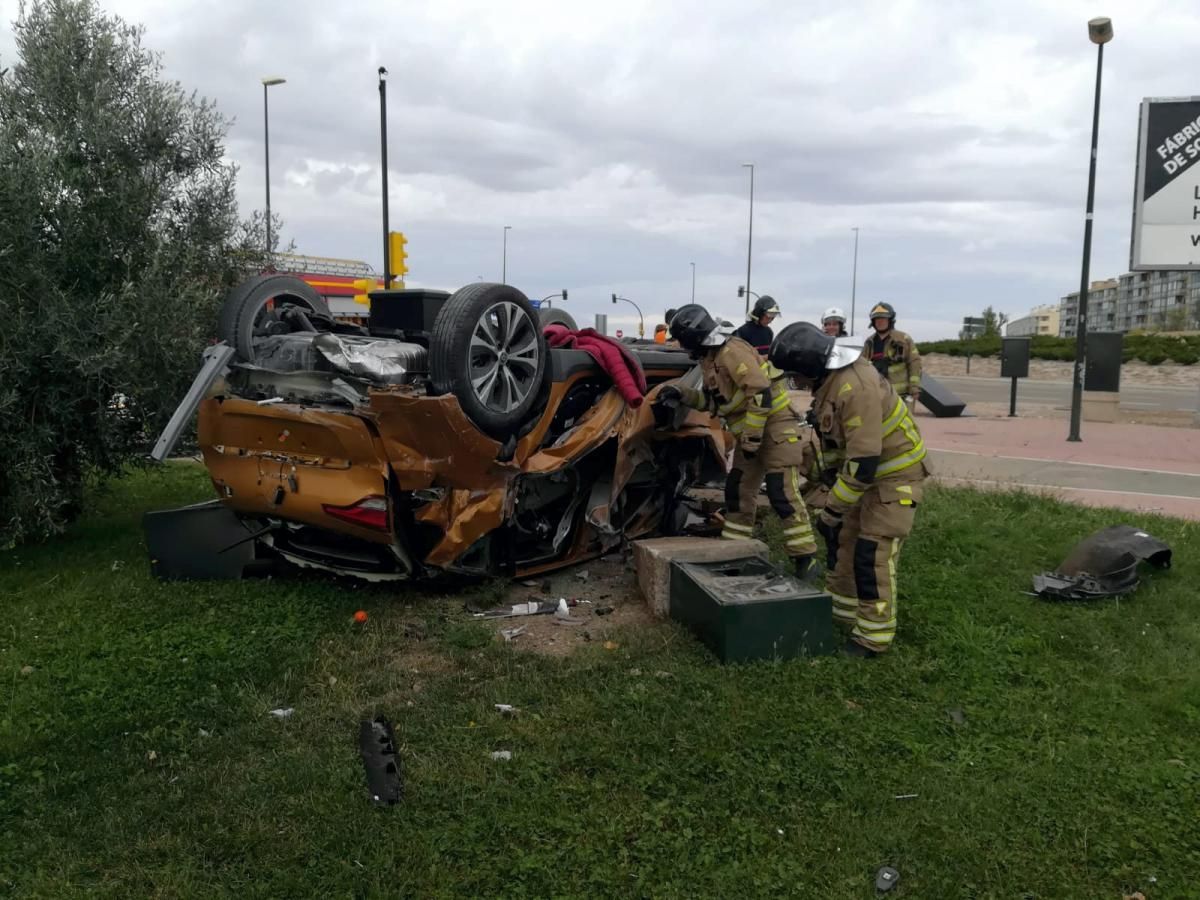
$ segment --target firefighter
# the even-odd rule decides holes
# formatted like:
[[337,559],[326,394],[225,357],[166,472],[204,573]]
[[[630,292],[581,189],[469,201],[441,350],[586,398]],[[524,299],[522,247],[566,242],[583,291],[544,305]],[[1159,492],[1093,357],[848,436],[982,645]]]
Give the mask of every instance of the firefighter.
[[681,307],[670,321],[670,334],[700,362],[703,388],[686,388],[672,383],[661,388],[655,405],[678,402],[719,415],[738,440],[725,488],[726,518],[721,537],[728,539],[748,539],[753,536],[757,499],[764,480],[770,505],[783,523],[786,550],[799,577],[810,580],[816,575],[813,564],[817,550],[814,533],[800,492],[804,425],[791,408],[784,377],[762,360],[746,340],[724,334],[703,306],[692,304]]
[[870,312],[870,321],[874,331],[866,340],[862,354],[891,384],[899,396],[913,408],[920,394],[921,364],[919,353],[910,336],[894,329],[896,317],[895,310],[890,304],[881,302],[874,305]]
[[770,324],[780,313],[779,307],[770,295],[762,295],[757,300],[752,310],[747,317],[747,322],[738,328],[734,334],[749,343],[761,357],[765,358],[774,336]]
[[822,317],[822,327],[825,334],[835,337],[844,337],[848,336],[845,328],[846,316],[842,309],[835,307],[831,307],[826,310]]
[[845,653],[870,658],[889,649],[896,631],[897,567],[902,541],[910,534],[926,474],[924,443],[908,407],[888,382],[853,348],[839,347],[833,338],[810,323],[796,323],[784,329],[771,347],[770,363],[811,386],[814,393],[812,414],[820,439],[841,451],[837,475],[815,526],[826,543],[826,588],[833,598],[835,621],[850,631]]

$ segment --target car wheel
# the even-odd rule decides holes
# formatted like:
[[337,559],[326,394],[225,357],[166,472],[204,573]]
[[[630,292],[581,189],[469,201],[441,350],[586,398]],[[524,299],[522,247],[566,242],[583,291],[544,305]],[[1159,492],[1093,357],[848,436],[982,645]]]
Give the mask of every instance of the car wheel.
[[274,333],[283,333],[290,330],[280,315],[289,307],[294,307],[325,324],[333,319],[326,301],[313,287],[299,278],[289,275],[269,274],[257,276],[235,287],[227,296],[222,307],[218,324],[218,337],[234,348],[237,358],[246,362],[253,362],[255,357],[254,347],[256,340]]
[[536,407],[546,374],[547,348],[537,313],[523,293],[505,284],[477,283],[459,289],[446,300],[435,321],[430,345],[430,373],[435,392],[454,394],[467,416],[483,431],[500,439],[521,425]]
[[538,316],[543,329],[547,326],[553,324],[560,324],[565,326],[571,330],[578,330],[577,324],[573,317],[567,312],[562,310],[551,308],[542,308],[538,310]]

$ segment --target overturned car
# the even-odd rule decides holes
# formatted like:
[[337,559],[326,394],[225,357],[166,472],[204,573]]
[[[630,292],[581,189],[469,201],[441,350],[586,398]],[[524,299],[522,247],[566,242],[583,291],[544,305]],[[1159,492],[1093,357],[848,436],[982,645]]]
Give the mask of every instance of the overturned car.
[[[165,577],[236,577],[277,561],[375,580],[462,575],[532,575],[603,553],[627,538],[681,531],[696,516],[685,489],[723,477],[729,437],[713,417],[681,408],[672,414],[623,395],[588,352],[548,348],[538,312],[521,292],[507,285],[476,283],[454,292],[399,290],[372,293],[370,324],[366,328],[335,323],[321,297],[306,283],[288,276],[265,274],[233,290],[220,313],[219,343],[206,353],[207,362],[155,448],[154,458],[164,459],[194,411],[198,411],[198,442],[218,499],[202,505],[148,514],[144,524],[155,573]],[[626,345],[654,400],[658,384],[695,374],[688,355],[647,343]]]

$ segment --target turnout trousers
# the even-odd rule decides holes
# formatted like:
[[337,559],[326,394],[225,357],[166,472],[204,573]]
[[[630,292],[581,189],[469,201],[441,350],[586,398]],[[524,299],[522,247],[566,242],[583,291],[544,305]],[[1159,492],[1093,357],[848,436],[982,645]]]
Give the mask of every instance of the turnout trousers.
[[748,539],[753,537],[758,495],[765,480],[769,504],[783,525],[786,552],[791,557],[811,556],[817,552],[814,533],[801,492],[803,455],[799,423],[790,416],[772,416],[765,428],[761,448],[753,459],[747,459],[740,445],[735,451],[732,467],[727,477],[725,488],[726,517],[721,537],[725,539]]
[[916,509],[920,502],[924,468],[918,464],[911,476],[886,479],[871,485],[857,504],[846,513],[837,532],[836,547],[828,555],[830,564],[825,587],[832,597],[835,623],[849,630],[851,639],[876,653],[889,649],[895,635],[897,624],[897,568],[902,544],[912,530]]

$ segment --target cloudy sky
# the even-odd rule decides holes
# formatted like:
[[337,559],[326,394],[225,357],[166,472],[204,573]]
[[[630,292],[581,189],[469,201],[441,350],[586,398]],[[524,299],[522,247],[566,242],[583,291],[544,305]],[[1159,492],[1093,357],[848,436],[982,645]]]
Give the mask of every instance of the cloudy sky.
[[[850,302],[854,226],[860,228],[857,305],[860,332],[867,303],[884,298],[899,308],[900,327],[923,339],[952,335],[962,318],[990,305],[1016,316],[1078,287],[1095,57],[1085,26],[1090,16],[1111,15],[1117,37],[1106,49],[1092,277],[1127,270],[1137,111],[1141,97],[1200,94],[1195,52],[1200,6],[1194,2],[932,2],[611,1],[591,4],[544,0],[407,2],[289,0],[107,0],[103,8],[146,27],[146,45],[161,52],[168,76],[214,100],[233,121],[226,149],[240,168],[240,199],[245,210],[263,206],[262,76],[284,76],[288,83],[271,89],[272,205],[301,252],[366,260],[381,268],[378,65],[388,67],[391,225],[409,236],[410,284],[454,288],[472,280],[500,280],[503,226],[508,224],[508,280],[533,297],[569,288],[569,308],[581,322],[608,311],[611,327],[637,327],[631,307],[608,300],[613,291],[639,302],[649,321],[690,299],[695,261],[697,299],[732,320],[741,317],[736,288],[745,281],[750,162],[756,163],[752,291],[772,293],[792,322]],[[0,0],[0,18],[15,19],[17,0]],[[11,60],[12,32],[4,27],[0,56]]]

